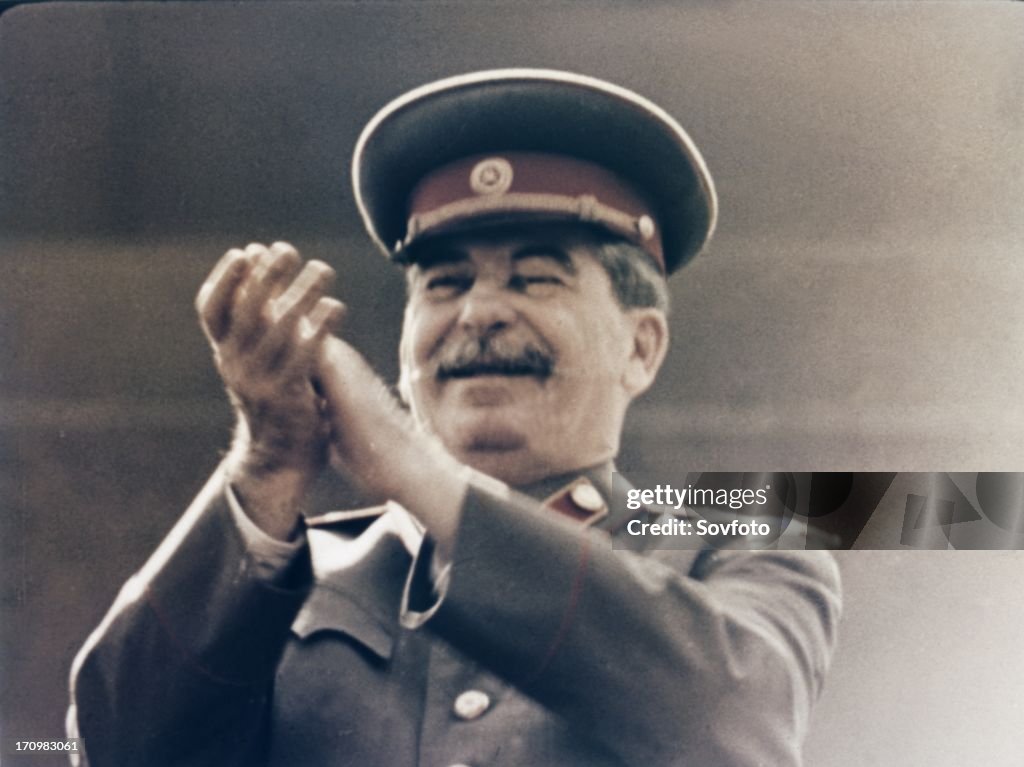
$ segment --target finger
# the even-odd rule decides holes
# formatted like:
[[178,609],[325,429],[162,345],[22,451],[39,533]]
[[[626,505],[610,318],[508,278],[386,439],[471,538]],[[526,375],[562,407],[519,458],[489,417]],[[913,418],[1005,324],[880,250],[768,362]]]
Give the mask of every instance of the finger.
[[329,296],[325,296],[320,298],[314,307],[300,323],[300,333],[302,338],[307,341],[310,346],[317,346],[325,335],[339,332],[348,307],[338,299]]
[[272,321],[272,307],[270,303],[292,280],[301,265],[301,258],[294,248],[269,249],[254,243],[246,249],[247,256],[254,261],[251,277],[245,282],[245,292],[238,306],[236,323],[239,342],[244,346],[255,344],[267,321]]
[[247,341],[254,333],[258,325],[264,299],[260,297],[261,288],[267,273],[270,251],[260,243],[253,242],[246,246],[244,253],[250,265],[249,273],[241,289],[239,297],[236,303],[233,332],[237,342],[244,347]]
[[290,243],[278,241],[268,247],[260,243],[250,243],[245,250],[246,254],[254,263],[253,276],[260,281],[270,280],[271,288],[276,288],[279,292],[285,288],[301,265],[301,258],[297,250]]
[[270,251],[261,243],[253,243],[248,244],[244,250],[246,256],[253,262],[253,278],[262,279],[266,269],[268,260],[270,256]]
[[285,292],[274,302],[274,323],[287,331],[303,316],[311,312],[319,300],[332,285],[335,278],[335,271],[322,261],[314,260],[307,263]]
[[195,304],[204,331],[212,342],[218,342],[226,335],[230,327],[231,312],[238,289],[249,269],[250,263],[242,250],[232,248],[221,258],[199,290]]
[[268,273],[267,277],[270,287],[270,298],[277,298],[292,282],[302,266],[302,259],[297,249],[288,242],[279,241],[272,244],[269,249]]
[[310,312],[333,282],[335,274],[333,269],[323,262],[314,260],[307,263],[289,287],[274,303],[271,312],[274,318],[272,327],[261,342],[258,353],[263,362],[268,364],[275,360],[287,346],[296,344],[296,328],[300,320]]

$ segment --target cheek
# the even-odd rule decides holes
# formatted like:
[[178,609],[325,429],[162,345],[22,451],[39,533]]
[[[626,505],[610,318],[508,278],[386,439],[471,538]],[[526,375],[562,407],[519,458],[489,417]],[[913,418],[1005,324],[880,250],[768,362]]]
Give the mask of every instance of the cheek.
[[593,384],[594,389],[603,388],[620,379],[625,362],[629,359],[630,341],[620,321],[606,315],[595,312],[583,317],[567,335],[571,340],[565,345],[562,360],[570,370],[566,371],[569,377],[582,379]]

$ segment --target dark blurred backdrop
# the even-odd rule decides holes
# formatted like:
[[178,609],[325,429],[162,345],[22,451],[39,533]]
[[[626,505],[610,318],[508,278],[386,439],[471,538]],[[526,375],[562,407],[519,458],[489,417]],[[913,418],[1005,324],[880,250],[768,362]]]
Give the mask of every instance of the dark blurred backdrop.
[[[127,576],[140,565],[214,467],[229,437],[230,416],[191,308],[193,293],[219,254],[236,244],[284,239],[339,268],[339,294],[351,307],[346,333],[385,376],[395,376],[402,278],[375,253],[361,231],[348,180],[351,149],[364,122],[392,96],[431,79],[483,67],[538,66],[570,69],[619,82],[659,102],[691,132],[717,181],[723,213],[711,250],[673,279],[673,350],[656,388],[633,410],[621,466],[640,483],[677,479],[685,470],[1023,470],[1024,443],[1024,4],[993,2],[322,2],[46,3],[17,7],[0,15],[0,382],[0,738],[36,739],[60,736],[69,661]],[[1024,762],[1021,558],[1017,553],[896,552],[844,554],[849,609],[839,656],[808,749],[808,765],[1017,765]]]

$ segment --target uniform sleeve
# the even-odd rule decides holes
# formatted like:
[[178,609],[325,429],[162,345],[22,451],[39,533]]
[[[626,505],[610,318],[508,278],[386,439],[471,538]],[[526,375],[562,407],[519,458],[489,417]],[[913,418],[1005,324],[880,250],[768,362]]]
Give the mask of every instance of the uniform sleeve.
[[[247,766],[260,764],[272,680],[291,625],[309,590],[311,574],[307,547],[300,547],[290,558],[279,549],[254,558],[232,513],[224,480],[218,472],[139,573],[127,582],[99,628],[91,635],[73,664],[69,729],[82,738],[89,767],[134,765]],[[273,573],[273,560],[282,565]]]
[[598,739],[630,765],[798,765],[809,716],[830,660],[840,609],[839,574],[828,552],[738,551],[702,554],[696,569],[694,552],[658,551],[643,555],[613,549],[605,533],[573,527],[522,498],[502,498],[472,488],[465,504],[450,569],[425,626],[553,711],[587,738]]

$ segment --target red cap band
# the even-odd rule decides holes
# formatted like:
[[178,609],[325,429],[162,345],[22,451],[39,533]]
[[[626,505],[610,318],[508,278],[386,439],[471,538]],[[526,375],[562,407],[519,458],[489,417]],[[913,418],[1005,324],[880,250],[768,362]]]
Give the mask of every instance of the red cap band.
[[524,152],[505,152],[500,154],[467,157],[436,169],[420,180],[410,195],[408,222],[404,248],[427,235],[455,230],[474,223],[529,219],[540,220],[570,220],[600,226],[633,242],[651,255],[664,273],[665,269],[660,230],[650,206],[635,189],[613,173],[594,163],[562,155]]

